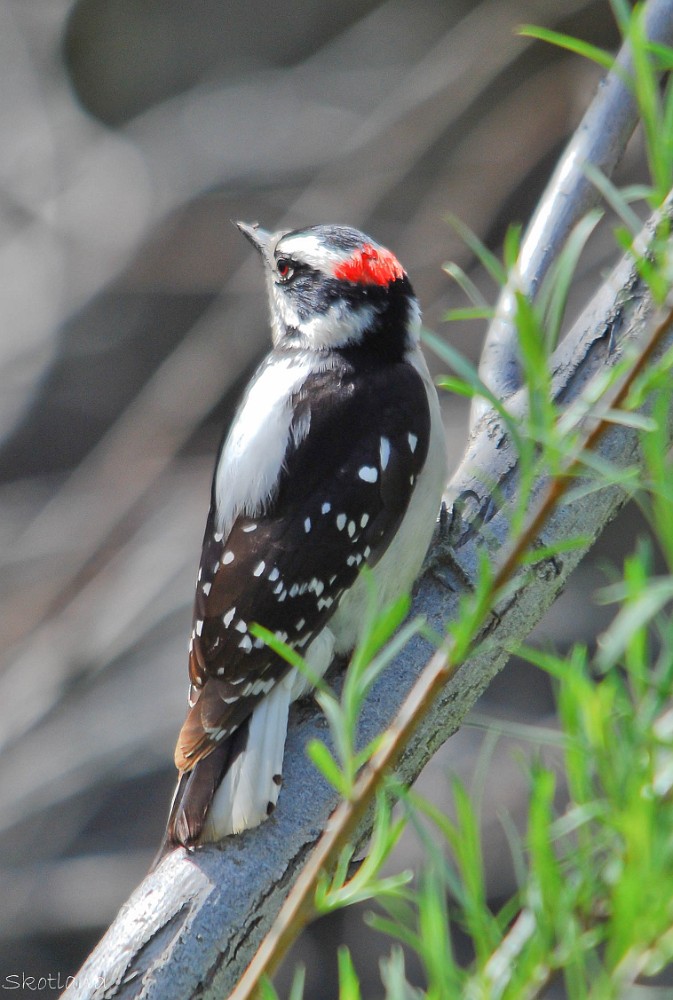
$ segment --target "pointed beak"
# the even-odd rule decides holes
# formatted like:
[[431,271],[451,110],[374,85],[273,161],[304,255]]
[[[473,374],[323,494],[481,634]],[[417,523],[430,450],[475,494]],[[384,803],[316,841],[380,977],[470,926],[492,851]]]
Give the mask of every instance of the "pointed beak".
[[275,234],[271,233],[260,227],[259,223],[254,223],[250,224],[240,221],[234,223],[240,231],[249,241],[262,256],[265,261],[270,262]]

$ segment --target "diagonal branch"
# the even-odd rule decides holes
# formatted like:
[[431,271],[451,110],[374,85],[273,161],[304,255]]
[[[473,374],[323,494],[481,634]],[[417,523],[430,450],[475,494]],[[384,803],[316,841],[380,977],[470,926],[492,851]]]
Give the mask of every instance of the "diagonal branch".
[[[288,739],[283,794],[275,816],[260,828],[194,852],[175,851],[139,886],[67,991],[67,998],[132,997],[162,1000],[223,997],[233,989],[310,855],[337,804],[337,795],[317,774],[304,752],[311,738],[326,739],[325,720],[312,704],[302,704],[295,709]],[[440,632],[456,615],[459,599],[473,588],[483,548],[497,554],[506,542],[518,488],[517,455],[497,417],[493,413],[480,424],[448,489],[452,509],[448,544],[436,544],[431,565],[420,582],[413,609]],[[507,658],[506,649],[526,636],[554,599],[592,542],[561,557],[544,557],[510,597],[499,605],[486,626],[490,641],[479,648],[441,689],[396,763],[401,780],[411,782],[440,745],[448,738]],[[642,346],[652,321],[653,302],[629,260],[623,259],[555,354],[553,389],[557,401],[570,404],[581,396],[591,376],[618,361],[629,342]],[[415,638],[373,690],[362,713],[360,739],[366,743],[391,723],[427,662],[430,650],[421,638]],[[556,505],[534,542],[545,547],[579,535],[594,541],[628,497],[614,485],[589,496]],[[621,468],[639,461],[638,435],[632,428],[614,425],[598,442],[597,453]],[[661,329],[659,350],[672,344],[669,328]],[[525,408],[525,393],[512,398],[511,409]],[[548,483],[538,482],[533,496],[543,497]],[[367,836],[366,820],[358,828],[357,839]]]

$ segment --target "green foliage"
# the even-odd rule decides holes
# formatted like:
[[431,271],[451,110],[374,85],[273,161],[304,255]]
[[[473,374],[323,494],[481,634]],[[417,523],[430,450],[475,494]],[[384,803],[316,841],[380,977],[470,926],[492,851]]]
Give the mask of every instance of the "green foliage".
[[[453,819],[390,776],[375,798],[373,832],[366,861],[354,865],[355,846],[344,848],[334,873],[322,876],[316,888],[315,908],[323,913],[369,899],[375,906],[366,921],[393,944],[380,966],[386,1000],[516,1000],[543,996],[547,985],[560,978],[571,1000],[617,1000],[673,962],[673,567],[673,483],[670,432],[673,421],[672,351],[630,378],[638,359],[628,350],[618,364],[596,377],[577,402],[561,410],[554,400],[551,356],[560,334],[568,296],[580,255],[601,214],[595,211],[575,228],[534,303],[516,291],[512,277],[521,241],[518,227],[506,236],[502,262],[457,220],[450,220],[498,286],[511,287],[528,405],[516,416],[484,386],[474,368],[451,347],[426,330],[423,337],[453,371],[439,383],[451,391],[488,400],[519,453],[519,502],[509,524],[513,540],[526,530],[532,485],[542,476],[575,481],[566,501],[615,483],[636,499],[650,525],[653,541],[637,540],[618,577],[597,596],[616,611],[594,652],[580,645],[562,653],[528,647],[516,651],[553,679],[560,730],[513,727],[537,749],[551,743],[562,751],[566,794],[560,797],[557,776],[535,753],[527,768],[529,803],[526,830],[522,837],[503,819],[519,880],[518,890],[494,912],[488,900],[478,807],[458,781],[452,782]],[[667,198],[673,171],[673,91],[670,81],[660,88],[657,73],[673,67],[673,51],[645,40],[643,5],[611,0],[616,20],[635,53],[631,72],[621,71],[641,110],[652,183],[620,191],[594,169],[588,175],[621,222],[616,242],[630,251],[656,302],[663,302],[670,288],[669,227],[663,220],[647,248],[634,244],[641,225],[631,203],[640,198],[657,207]],[[419,632],[439,644],[418,619],[402,625],[409,603],[401,602],[377,616],[372,594],[368,623],[346,675],[340,699],[321,682],[318,697],[330,726],[333,750],[318,741],[309,748],[314,764],[347,801],[355,795],[357,776],[388,734],[362,748],[358,743],[358,720],[366,694],[406,641]],[[458,663],[472,651],[494,601],[505,595],[485,547],[474,590],[449,628],[452,654]],[[630,426],[639,433],[644,467],[616,468],[586,447],[588,429],[599,421]],[[414,831],[423,848],[424,864],[420,873],[380,874],[404,828]],[[492,307],[458,265],[444,265],[471,305],[448,314],[451,321],[492,317]],[[524,33],[549,41],[611,68],[613,57],[594,46],[545,29],[525,28]],[[348,949],[339,949],[340,1000],[361,1000],[360,983]],[[521,555],[519,571],[588,541],[581,536]],[[461,965],[452,947],[457,928],[469,938],[474,958]],[[406,954],[414,954],[423,971],[423,987],[408,984]],[[264,640],[304,670],[299,657],[265,632]],[[491,747],[513,726],[503,723],[490,732]],[[614,390],[629,375],[629,389],[616,406]],[[292,1000],[301,997],[301,973],[293,985]],[[263,996],[276,996],[268,982]]]

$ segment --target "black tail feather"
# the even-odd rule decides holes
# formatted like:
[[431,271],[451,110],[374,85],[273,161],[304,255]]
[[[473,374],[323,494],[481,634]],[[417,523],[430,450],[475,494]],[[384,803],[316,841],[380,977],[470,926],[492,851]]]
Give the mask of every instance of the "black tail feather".
[[247,719],[229,739],[214,747],[211,753],[199,760],[191,771],[180,774],[174,795],[162,843],[154,859],[150,870],[154,869],[165,856],[179,846],[192,847],[198,843],[207,813],[215,793],[228,769],[247,745],[249,723]]

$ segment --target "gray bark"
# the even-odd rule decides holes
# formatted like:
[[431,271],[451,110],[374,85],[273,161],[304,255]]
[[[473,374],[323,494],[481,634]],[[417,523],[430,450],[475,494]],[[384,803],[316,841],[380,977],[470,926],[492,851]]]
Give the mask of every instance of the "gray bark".
[[[551,266],[558,256],[574,226],[601,200],[601,195],[586,173],[586,165],[590,164],[610,178],[638,122],[638,113],[633,94],[625,82],[625,75],[631,72],[632,64],[629,45],[625,43],[617,57],[616,66],[606,77],[559,161],[525,233],[516,272],[511,282],[502,291],[484,343],[479,370],[482,379],[498,399],[507,399],[521,387],[522,374],[518,358],[514,319],[516,290],[534,299]],[[673,43],[673,0],[650,0],[646,8],[646,31],[651,40],[667,45]],[[471,426],[475,425],[488,408],[486,400],[478,398],[472,403]]]
[[[304,749],[311,738],[328,739],[325,720],[311,701],[295,706],[287,742],[283,788],[277,812],[262,827],[190,853],[178,849],[140,884],[66,992],[68,1000],[109,997],[178,1000],[225,997],[236,983],[270,925],[336,805],[338,797],[309,763]],[[440,632],[456,614],[459,600],[474,584],[481,549],[497,554],[506,543],[511,512],[517,501],[517,456],[505,430],[493,414],[482,420],[448,489],[448,531],[434,543],[429,564],[419,584],[412,609]],[[589,548],[589,544],[556,557],[544,559],[519,581],[516,592],[493,615],[489,640],[458,672],[419,729],[398,767],[399,776],[411,783],[439,746],[457,729],[463,717],[507,658],[506,648],[526,637],[562,588],[566,579]],[[554,358],[554,395],[566,405],[579,398],[595,373],[616,363],[628,342],[640,343],[651,322],[652,302],[627,260],[622,262],[562,343]],[[369,696],[361,720],[360,739],[368,741],[391,721],[427,660],[431,649],[418,637],[408,645]],[[619,487],[609,487],[562,504],[537,540],[543,547],[580,534],[594,541],[628,498]],[[600,441],[600,456],[623,468],[639,461],[638,437],[632,429],[617,425]],[[526,408],[524,392],[511,400],[511,412]],[[540,492],[546,483],[540,479],[534,492]]]

